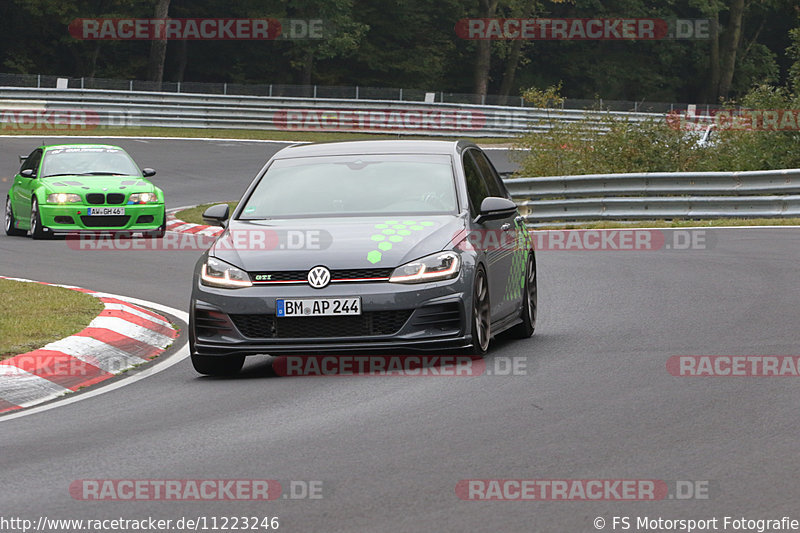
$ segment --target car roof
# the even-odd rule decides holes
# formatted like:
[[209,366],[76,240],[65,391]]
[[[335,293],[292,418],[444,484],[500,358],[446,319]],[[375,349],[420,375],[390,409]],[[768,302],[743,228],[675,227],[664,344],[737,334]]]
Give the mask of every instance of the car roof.
[[100,144],[84,143],[86,144],[78,143],[72,143],[68,144],[43,145],[39,147],[45,150],[64,148],[106,148],[122,150],[122,148],[118,146],[112,145]]
[[336,155],[394,154],[443,154],[450,155],[456,152],[460,152],[468,146],[476,146],[465,140],[453,141],[425,140],[371,140],[367,141],[347,141],[293,145],[279,151],[274,157],[276,159]]

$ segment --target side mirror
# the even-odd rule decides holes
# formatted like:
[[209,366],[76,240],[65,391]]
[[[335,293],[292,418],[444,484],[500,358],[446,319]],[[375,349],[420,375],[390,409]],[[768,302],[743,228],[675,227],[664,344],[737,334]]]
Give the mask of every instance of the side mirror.
[[506,218],[513,216],[517,212],[517,207],[515,203],[507,198],[497,197],[487,197],[482,201],[478,215],[475,220],[476,223],[481,223],[490,220]]
[[144,177],[151,177],[155,175],[156,175],[156,170],[153,169],[148,167],[146,167],[142,169],[143,178]]
[[216,225],[225,227],[225,223],[228,219],[230,209],[228,204],[217,204],[206,209],[202,216],[204,222],[210,225]]
[[20,174],[22,177],[29,178],[35,178],[35,171],[31,169],[26,169],[22,171],[21,170]]

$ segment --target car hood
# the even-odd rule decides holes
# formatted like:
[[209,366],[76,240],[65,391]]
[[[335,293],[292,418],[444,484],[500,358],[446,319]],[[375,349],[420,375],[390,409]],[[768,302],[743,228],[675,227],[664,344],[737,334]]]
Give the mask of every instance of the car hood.
[[331,269],[376,268],[392,268],[451,246],[458,235],[462,235],[465,228],[465,217],[452,215],[418,216],[342,218],[334,217],[329,218],[249,221],[233,220],[209,251],[211,255],[247,271],[284,270],[305,270],[317,265],[323,265]]
[[76,175],[72,176],[55,176],[41,179],[43,184],[53,192],[74,192],[83,194],[95,192],[119,192],[123,193],[140,192],[154,192],[155,188],[153,184],[139,176],[89,176]]

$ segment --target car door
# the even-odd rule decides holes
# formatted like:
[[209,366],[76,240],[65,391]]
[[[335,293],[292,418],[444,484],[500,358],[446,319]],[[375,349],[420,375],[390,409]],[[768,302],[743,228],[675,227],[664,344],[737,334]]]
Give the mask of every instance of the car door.
[[[472,223],[470,230],[470,243],[485,252],[492,322],[495,322],[503,318],[508,312],[505,300],[506,282],[509,273],[511,262],[507,252],[501,244],[500,239],[504,232],[503,225],[507,221],[503,220],[488,220],[478,224]],[[469,199],[471,216],[473,221],[478,214],[481,203],[486,197],[491,195],[488,185],[473,154],[478,152],[474,149],[466,149],[462,156],[462,160]]]
[[[31,213],[31,205],[33,190],[37,187],[39,178],[38,173],[42,156],[42,149],[36,149],[28,156],[22,164],[15,178],[15,182],[13,188],[14,192],[11,199],[15,218],[26,226],[29,226]],[[34,177],[25,177],[20,174],[25,170],[34,170]]]
[[[497,248],[497,252],[494,256],[494,266],[492,277],[497,279],[490,279],[490,288],[494,283],[495,289],[493,293],[499,319],[518,312],[518,304],[521,298],[525,255],[524,250],[520,249],[517,232],[518,228],[517,212],[503,219],[492,221],[492,234],[491,244]],[[506,198],[511,199],[498,174],[482,150],[474,149],[469,151],[476,163],[486,187],[489,196]]]

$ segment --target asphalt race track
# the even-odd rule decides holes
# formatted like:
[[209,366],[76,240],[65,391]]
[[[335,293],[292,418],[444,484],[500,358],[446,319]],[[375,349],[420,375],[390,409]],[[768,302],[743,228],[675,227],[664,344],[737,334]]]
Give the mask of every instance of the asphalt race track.
[[[521,360],[526,370],[510,376],[285,378],[274,375],[270,358],[251,358],[238,379],[201,378],[187,359],[162,372],[112,392],[39,413],[0,422],[0,513],[5,517],[95,519],[187,518],[248,516],[280,518],[280,531],[406,532],[415,531],[590,532],[599,516],[611,531],[613,517],[638,517],[682,519],[798,517],[798,386],[791,377],[686,378],[669,375],[665,363],[673,355],[800,355],[797,316],[800,234],[796,229],[715,229],[707,249],[642,251],[539,251],[539,317],[536,335],[529,341],[499,340],[486,361],[490,369]],[[200,251],[75,251],[64,240],[36,241],[0,235],[0,274],[75,285],[188,309],[192,267]],[[158,169],[154,182],[164,189],[170,207],[237,199],[263,162],[284,144],[246,142],[114,139],[142,165]],[[322,482],[322,498],[263,502],[79,501],[70,496],[70,484],[80,479],[265,479]],[[596,501],[475,502],[459,500],[455,488],[460,479],[648,479],[708,483],[709,498],[644,502]],[[40,139],[0,139],[0,178],[10,178],[18,165],[16,155],[27,154]],[[491,151],[499,166],[509,165],[504,152]],[[11,180],[0,182],[3,198]]]

